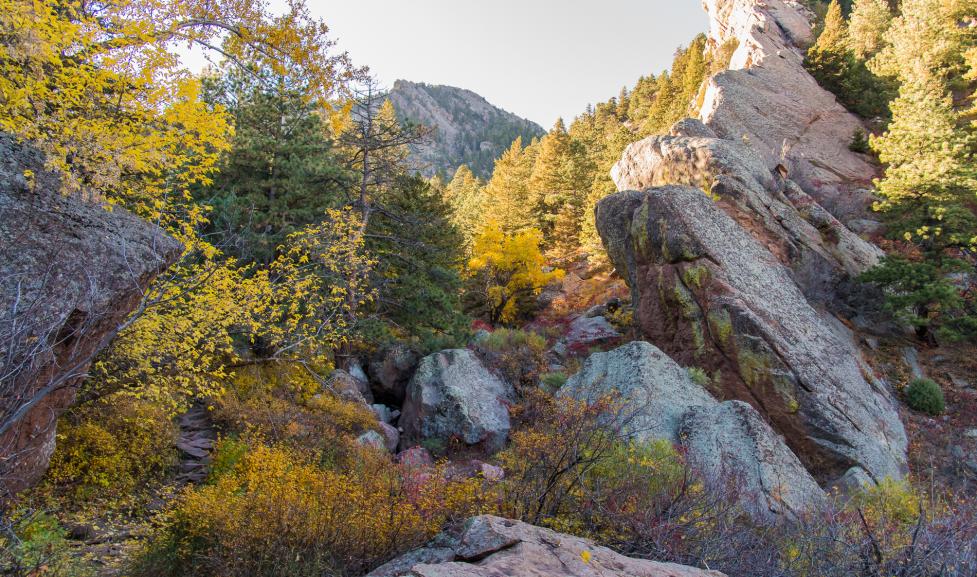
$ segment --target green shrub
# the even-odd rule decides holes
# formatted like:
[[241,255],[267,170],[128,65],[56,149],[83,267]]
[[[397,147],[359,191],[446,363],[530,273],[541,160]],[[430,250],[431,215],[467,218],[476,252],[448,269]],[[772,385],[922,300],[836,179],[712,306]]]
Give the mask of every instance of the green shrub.
[[94,569],[74,554],[66,539],[66,532],[55,517],[44,513],[29,513],[21,511],[13,511],[10,517],[12,521],[10,531],[4,531],[0,536],[0,575],[27,576],[88,577],[96,575]]
[[938,415],[944,412],[945,408],[945,401],[942,389],[936,382],[930,379],[920,378],[912,381],[906,390],[907,403],[912,409],[932,415]]
[[561,388],[566,382],[568,378],[566,374],[560,370],[556,372],[550,372],[543,375],[540,380],[541,385],[549,392],[554,392]]
[[849,144],[849,150],[857,153],[866,154],[870,153],[871,150],[868,136],[864,130],[859,129],[854,132],[851,140]]

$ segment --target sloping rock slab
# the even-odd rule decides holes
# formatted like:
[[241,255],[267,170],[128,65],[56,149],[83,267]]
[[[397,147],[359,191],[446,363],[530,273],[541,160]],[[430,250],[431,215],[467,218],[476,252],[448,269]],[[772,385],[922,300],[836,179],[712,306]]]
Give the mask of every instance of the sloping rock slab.
[[405,446],[411,446],[426,439],[450,440],[457,439],[468,445],[476,445],[489,451],[499,450],[505,442],[510,426],[508,405],[513,396],[512,390],[493,374],[468,349],[451,349],[423,357],[407,388],[403,412],[399,423],[403,430],[402,441]]
[[636,341],[605,353],[595,353],[588,358],[580,372],[569,379],[559,393],[590,402],[607,395],[616,395],[623,406],[617,415],[623,437],[638,441],[661,439],[683,447],[691,465],[712,487],[740,503],[756,522],[773,523],[820,509],[826,502],[825,494],[780,437],[763,420],[760,414],[748,404],[733,401],[720,404],[681,367],[661,351],[649,343]]
[[[174,262],[181,252],[180,244],[160,229],[117,207],[108,212],[99,202],[62,194],[61,176],[45,168],[43,154],[0,134],[0,387],[0,417],[4,423],[13,423],[0,433],[0,500],[36,482],[44,472],[55,445],[56,419],[74,399],[76,387],[87,371],[92,356],[109,343],[122,322],[139,303],[144,290],[162,270]],[[29,183],[23,173],[33,171],[33,183]]]
[[766,417],[811,472],[823,482],[839,477],[852,466],[859,465],[877,479],[901,477],[906,470],[907,439],[894,402],[886,388],[871,385],[863,375],[859,353],[850,336],[842,333],[811,306],[786,267],[703,192],[692,187],[668,186],[641,192],[623,192],[606,197],[597,206],[597,227],[613,263],[631,287],[638,326],[647,338],[683,366],[700,366],[712,375],[718,370],[724,397],[748,401]]
[[827,503],[827,496],[799,461],[753,407],[741,401],[728,401],[723,403],[694,408],[683,417],[679,435],[687,451],[688,458],[695,468],[708,472],[708,481],[713,484],[733,483],[736,497],[754,519],[771,522],[784,518],[795,518],[805,513],[822,509]]
[[674,564],[629,558],[582,538],[559,533],[524,523],[491,516],[481,516],[470,519],[458,530],[440,535],[425,547],[407,554],[371,572],[367,577],[520,577],[524,576],[545,577],[724,577],[720,572],[702,570]]
[[710,19],[710,40],[716,47],[731,41],[739,43],[727,70],[708,79],[700,114],[701,119],[720,137],[749,143],[757,149],[770,170],[782,163],[797,183],[842,221],[859,218],[867,212],[872,198],[863,191],[869,187],[878,168],[866,157],[847,148],[857,130],[865,130],[858,118],[846,111],[829,92],[820,87],[803,66],[804,50],[813,40],[809,12],[799,2],[791,0],[703,0]]
[[881,250],[853,233],[792,181],[769,169],[756,149],[741,142],[697,135],[706,134],[709,129],[697,121],[687,119],[673,126],[672,135],[650,137],[628,146],[611,173],[619,190],[644,190],[651,187],[674,184],[693,186],[709,192],[721,208],[749,232],[783,264],[788,267],[807,298],[847,317],[865,314],[865,302],[882,302],[878,295],[867,295],[865,286],[853,281],[854,277],[876,265],[883,254]]

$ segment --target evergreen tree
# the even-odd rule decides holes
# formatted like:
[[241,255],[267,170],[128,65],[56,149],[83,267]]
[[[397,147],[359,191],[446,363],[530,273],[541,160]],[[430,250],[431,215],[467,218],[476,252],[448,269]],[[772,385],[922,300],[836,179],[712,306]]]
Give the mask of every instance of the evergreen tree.
[[884,35],[892,22],[893,16],[887,0],[856,0],[849,19],[848,45],[856,57],[864,61],[870,59],[882,49]]
[[465,246],[469,248],[478,230],[483,224],[484,215],[485,193],[483,184],[466,165],[462,165],[457,170],[453,178],[444,189],[444,198],[452,209],[452,221],[458,228],[464,238]]
[[493,174],[485,189],[485,208],[486,216],[499,222],[507,234],[531,228],[534,223],[529,187],[529,181],[531,176],[538,147],[535,141],[524,149],[521,138],[517,138],[510,147],[496,162]]
[[863,59],[857,57],[855,53],[850,47],[850,35],[842,13],[841,5],[835,0],[830,4],[825,20],[824,27],[815,45],[809,50],[804,64],[821,86],[835,94],[843,105],[850,110],[864,117],[887,116],[887,105],[892,96],[892,84],[885,79],[874,75]]
[[[864,276],[886,289],[888,304],[897,314],[913,323],[922,339],[977,337],[977,305],[971,292],[953,283],[950,274],[973,269],[973,262],[965,258],[977,245],[977,220],[972,209],[977,187],[977,164],[974,159],[975,133],[966,127],[952,97],[959,80],[947,72],[963,69],[966,42],[977,43],[977,39],[960,33],[961,5],[939,0],[905,0],[900,15],[885,36],[887,43],[875,64],[900,79],[899,95],[891,104],[892,120],[886,133],[870,142],[886,166],[885,177],[877,183],[882,200],[878,207],[890,222],[890,234],[904,242],[902,250],[887,257],[881,265]],[[929,44],[920,44],[919,26],[925,23],[945,33],[933,35],[929,30],[922,35]]]
[[414,339],[426,351],[462,344],[469,325],[468,319],[461,313],[461,280],[459,272],[463,263],[463,235],[453,223],[451,208],[422,177],[401,175],[386,189],[377,201],[382,210],[377,210],[370,222],[365,236],[369,252],[376,261],[373,283],[377,290],[377,312],[384,321],[385,333],[389,336]]
[[217,236],[217,243],[228,253],[245,262],[267,263],[275,258],[277,249],[289,234],[320,220],[327,208],[337,206],[349,178],[337,157],[321,110],[305,96],[304,85],[295,79],[267,71],[244,71],[233,67],[222,76],[209,79],[206,86],[208,101],[225,107],[231,114],[236,128],[231,149],[222,160],[219,173],[210,186],[198,191],[197,196],[213,208],[209,233]]

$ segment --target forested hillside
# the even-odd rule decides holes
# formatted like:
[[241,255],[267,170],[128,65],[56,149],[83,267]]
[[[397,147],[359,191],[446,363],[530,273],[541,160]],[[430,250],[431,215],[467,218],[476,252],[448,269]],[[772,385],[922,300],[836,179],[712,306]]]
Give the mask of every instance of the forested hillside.
[[534,123],[491,105],[480,96],[470,91],[458,88],[397,80],[388,95],[401,121],[427,126],[432,131],[424,141],[411,146],[413,160],[424,176],[451,175],[460,165],[467,165],[478,177],[485,178],[490,174],[495,161],[517,137],[528,141],[543,134],[544,130]]
[[[674,51],[673,62],[544,131],[465,90],[398,81],[390,92],[335,45],[333,31],[300,0],[278,13],[262,2],[141,0],[92,4],[57,0],[0,0],[0,574],[21,577],[487,577],[501,575],[556,577],[972,577],[977,574],[977,8],[973,0],[705,0],[710,29]],[[187,44],[208,54],[213,64],[197,75],[180,64]]]

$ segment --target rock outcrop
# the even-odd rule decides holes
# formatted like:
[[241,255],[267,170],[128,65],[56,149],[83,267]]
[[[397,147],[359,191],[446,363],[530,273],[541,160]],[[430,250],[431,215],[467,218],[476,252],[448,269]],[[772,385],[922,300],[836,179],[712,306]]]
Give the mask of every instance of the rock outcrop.
[[737,45],[726,71],[708,79],[699,116],[720,138],[745,142],[756,148],[770,170],[781,164],[793,180],[842,221],[861,218],[872,200],[866,191],[877,169],[866,156],[855,153],[848,148],[854,134],[864,128],[860,121],[841,106],[832,94],[821,88],[803,67],[804,49],[814,41],[810,13],[797,0],[703,0],[710,19],[709,41],[716,47],[732,43]]
[[826,495],[777,433],[772,430],[752,406],[736,401],[719,402],[681,367],[660,350],[648,343],[636,341],[609,352],[592,354],[579,372],[567,381],[559,394],[591,402],[608,395],[616,396],[622,407],[616,416],[622,436],[637,441],[660,439],[682,446],[690,463],[714,490],[734,499],[759,523],[772,523],[817,510],[826,503]]
[[796,517],[802,514],[822,509],[828,502],[827,496],[797,458],[751,405],[740,401],[727,401],[691,409],[684,417],[679,432],[679,437],[691,464],[697,469],[708,473],[708,481],[713,484],[715,490],[730,490],[753,518],[767,522]]
[[476,446],[490,452],[502,449],[510,428],[508,404],[513,398],[513,390],[491,373],[468,349],[451,349],[423,357],[409,384],[399,423],[403,431],[402,440],[406,448],[429,438],[444,442],[458,440],[470,446]]
[[660,350],[647,342],[635,341],[610,351],[592,354],[587,358],[579,372],[569,378],[557,394],[591,402],[613,394],[623,406],[618,417],[622,435],[635,440],[666,439],[674,443],[679,443],[678,431],[682,418],[692,407],[715,405],[715,400],[703,387],[692,380],[687,371]]
[[499,576],[572,577],[724,577],[721,573],[668,563],[663,563],[626,557],[585,539],[515,521],[492,516],[473,517],[456,529],[441,534],[424,547],[408,553],[374,570],[367,577],[495,577]]
[[181,254],[180,244],[160,230],[122,209],[105,210],[99,202],[63,195],[60,175],[45,168],[43,154],[6,136],[0,136],[0,420],[0,499],[32,484],[42,475],[54,450],[57,418],[74,399],[76,388],[85,375],[93,356],[111,340],[124,320],[138,305],[147,285]]
[[[793,277],[808,299],[848,318],[867,314],[865,304],[882,301],[852,279],[878,263],[883,251],[853,233],[792,181],[776,171],[771,171],[755,148],[740,141],[720,139],[698,121],[687,119],[673,126],[671,135],[650,137],[629,146],[611,172],[619,190],[644,190],[651,187],[673,184],[694,186],[708,192],[720,207],[791,271]],[[877,319],[861,319],[864,326],[877,325]]]
[[902,476],[906,469],[906,436],[890,393],[875,382],[866,380],[863,363],[851,337],[809,303],[791,271],[762,243],[763,235],[754,236],[701,190],[685,186],[666,186],[641,192],[629,191],[603,198],[596,209],[597,227],[612,261],[631,286],[638,326],[648,339],[682,365],[701,367],[716,378],[725,398],[744,400],[760,411],[813,474],[822,481],[834,480],[855,465],[863,468],[876,479]]

